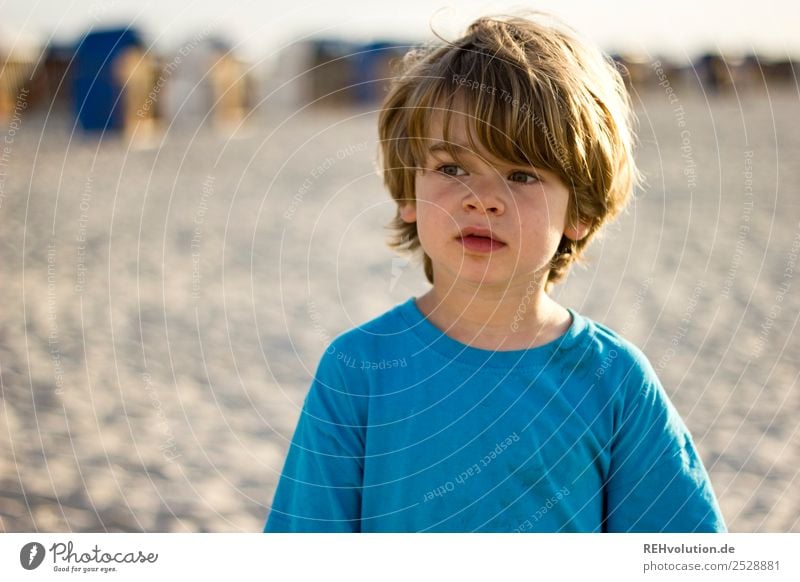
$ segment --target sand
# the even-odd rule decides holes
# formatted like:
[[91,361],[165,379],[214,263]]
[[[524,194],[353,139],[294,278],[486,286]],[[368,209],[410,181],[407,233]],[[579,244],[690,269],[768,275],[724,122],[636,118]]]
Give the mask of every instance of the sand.
[[[132,149],[119,140],[72,135],[68,115],[31,111],[14,135],[2,185],[0,248],[0,381],[0,531],[68,531],[229,532],[261,530],[305,392],[327,341],[345,329],[371,318],[427,288],[419,266],[394,257],[383,241],[393,207],[375,171],[376,114],[369,110],[322,109],[286,117],[285,110],[258,110],[245,136],[231,141],[206,129],[168,132],[159,148]],[[622,218],[593,246],[588,267],[577,268],[554,294],[563,303],[617,330],[643,349],[692,432],[732,532],[800,532],[798,349],[800,210],[796,193],[800,180],[797,94],[778,89],[717,96],[679,88],[675,104],[659,89],[634,95],[641,125],[638,158],[649,183]]]

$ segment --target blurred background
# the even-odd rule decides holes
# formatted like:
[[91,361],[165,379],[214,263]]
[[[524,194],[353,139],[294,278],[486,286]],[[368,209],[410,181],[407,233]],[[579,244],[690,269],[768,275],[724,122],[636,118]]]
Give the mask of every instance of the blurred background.
[[639,122],[638,160],[647,180],[624,215],[593,245],[587,266],[576,268],[554,294],[559,301],[619,331],[645,351],[694,437],[732,532],[800,532],[798,343],[800,223],[799,5],[787,2],[669,2],[662,10],[634,1],[505,3],[471,2],[295,2],[289,7],[252,1],[136,2],[125,0],[27,3],[16,0],[0,7],[0,531],[258,532],[263,525],[293,430],[318,360],[331,338],[428,289],[419,263],[392,254],[384,242],[394,207],[376,170],[377,110],[395,60],[409,48],[439,35],[454,39],[476,16],[525,9],[548,9],[623,64]]

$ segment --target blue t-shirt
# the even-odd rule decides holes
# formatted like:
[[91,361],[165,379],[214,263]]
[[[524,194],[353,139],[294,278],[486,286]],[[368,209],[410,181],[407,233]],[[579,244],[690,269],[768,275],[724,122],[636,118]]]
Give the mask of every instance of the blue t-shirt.
[[379,317],[337,337],[326,349],[302,409],[264,532],[716,532],[727,531],[707,474],[689,433],[642,352],[609,329],[569,309],[573,323],[563,336],[545,345],[527,350],[495,351],[473,348],[449,337],[426,319],[412,298]]

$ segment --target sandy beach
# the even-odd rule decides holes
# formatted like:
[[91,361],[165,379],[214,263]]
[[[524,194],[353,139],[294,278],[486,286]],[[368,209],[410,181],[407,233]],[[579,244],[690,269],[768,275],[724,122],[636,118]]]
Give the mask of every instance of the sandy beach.
[[[206,129],[165,133],[161,147],[136,149],[119,140],[75,135],[66,113],[29,112],[14,132],[2,179],[0,250],[0,532],[251,532],[262,528],[298,414],[319,357],[330,338],[428,289],[419,265],[394,256],[384,242],[393,205],[375,170],[377,113],[368,109],[321,109],[294,113],[265,107],[256,111],[245,134],[229,140]],[[800,99],[787,88],[714,95],[676,86],[673,102],[658,88],[633,95],[639,120],[638,160],[648,182],[625,213],[592,248],[587,266],[576,268],[554,294],[561,302],[613,328],[643,349],[693,434],[732,532],[800,532],[800,408],[799,375],[800,253],[800,137],[796,130]]]

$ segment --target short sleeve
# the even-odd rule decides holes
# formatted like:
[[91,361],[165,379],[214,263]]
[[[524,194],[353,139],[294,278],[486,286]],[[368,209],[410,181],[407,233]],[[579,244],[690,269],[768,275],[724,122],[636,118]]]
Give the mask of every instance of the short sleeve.
[[618,416],[611,445],[611,461],[605,491],[606,512],[603,531],[616,532],[725,532],[726,528],[707,473],[697,452],[689,432],[651,368],[650,374],[645,376],[641,385],[630,391]]
[[354,399],[361,398],[347,390],[335,356],[331,355],[333,348],[329,349],[322,358],[306,399],[292,440],[264,530],[266,532],[355,532],[360,530],[361,489],[363,480],[364,428],[357,412],[358,404]]

